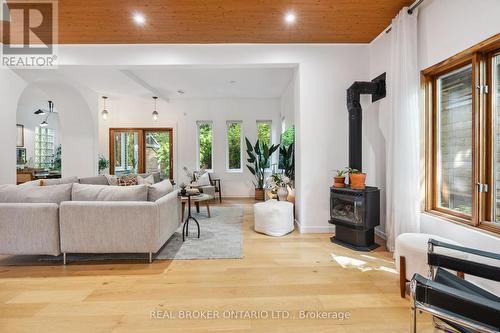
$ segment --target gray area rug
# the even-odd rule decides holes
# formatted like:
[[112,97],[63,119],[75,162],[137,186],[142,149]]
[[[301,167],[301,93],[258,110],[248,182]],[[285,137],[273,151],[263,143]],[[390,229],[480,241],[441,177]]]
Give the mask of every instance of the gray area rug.
[[[199,215],[194,208],[192,210],[193,215],[198,221],[200,225],[200,239],[197,238],[197,232],[196,223],[191,220],[189,224],[189,236],[183,243],[182,238],[182,225],[153,258],[156,260],[164,260],[171,259],[178,260],[201,259],[239,259],[243,258],[243,236],[242,232],[243,216],[243,206],[225,207],[211,207],[211,218],[208,218],[205,207],[201,206]],[[147,260],[148,254],[125,254],[68,254],[67,259],[68,263],[74,262],[116,260]],[[62,255],[57,257],[49,256],[40,257],[39,261],[62,261]]]

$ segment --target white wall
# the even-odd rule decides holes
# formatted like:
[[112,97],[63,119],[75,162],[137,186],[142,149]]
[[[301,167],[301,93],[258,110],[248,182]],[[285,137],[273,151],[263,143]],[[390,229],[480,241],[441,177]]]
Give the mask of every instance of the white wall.
[[287,129],[291,127],[295,124],[295,116],[296,110],[299,106],[299,102],[298,97],[299,93],[297,89],[298,89],[298,81],[296,78],[298,72],[294,71],[294,76],[286,88],[282,95],[280,99],[280,118],[284,125],[283,130]]
[[[419,66],[421,70],[431,66],[456,54],[500,32],[500,22],[498,14],[500,10],[500,1],[492,0],[471,1],[467,0],[426,0],[419,8],[418,28],[419,38]],[[421,231],[453,239],[466,245],[491,251],[500,252],[500,238],[475,230],[422,213],[421,224]],[[374,155],[376,159],[376,164],[369,167],[382,184],[389,175],[385,175],[385,139],[388,132],[388,116],[391,96],[388,96],[384,99],[371,105],[368,110],[370,114],[377,115],[378,119],[377,126],[381,131],[374,139],[381,144],[377,145],[380,153]],[[390,35],[383,32],[369,45],[370,61],[370,78],[388,71],[390,64],[390,48],[391,44]],[[383,194],[383,202],[385,206],[385,199]],[[386,82],[389,87],[391,82]]]
[[[367,80],[369,68],[368,45],[298,44],[270,45],[233,44],[228,45],[62,45],[59,49],[59,65],[113,66],[123,68],[133,68],[137,66],[184,65],[237,66],[263,66],[270,65],[275,66],[298,67],[297,76],[300,94],[297,98],[299,102],[295,117],[297,142],[296,161],[297,218],[301,224],[301,230],[305,232],[329,232],[333,228],[328,224],[329,214],[329,189],[335,169],[347,165],[347,113],[345,103],[345,90],[356,80]],[[61,113],[61,125],[64,129],[64,120]],[[63,147],[67,146],[63,140]]]
[[[278,143],[280,138],[280,99],[171,99],[168,103],[160,99],[158,106],[159,117],[158,121],[153,121],[151,115],[153,105],[151,98],[120,97],[116,96],[108,98],[107,105],[110,115],[108,119],[99,121],[99,152],[109,158],[109,128],[118,127],[170,127],[174,129],[174,178],[178,183],[187,181],[182,169],[185,165],[191,170],[196,170],[196,147],[197,121],[213,121],[213,158],[213,173],[222,180],[223,197],[250,197],[254,196],[253,177],[244,165],[241,172],[226,171],[226,121],[242,121],[242,135],[248,137],[251,142],[255,142],[257,130],[256,125],[257,120],[271,120],[273,124],[273,143]],[[246,161],[247,156],[244,150],[242,164]],[[246,146],[243,142],[242,149]]]
[[418,30],[419,36],[419,64],[421,69],[425,69],[486,39],[500,32],[500,1],[496,0],[426,0],[419,8]]
[[16,116],[17,106],[19,98],[26,86],[26,82],[9,69],[0,69],[0,132],[2,135],[0,142],[0,150],[3,155],[0,165],[0,184],[16,184]]

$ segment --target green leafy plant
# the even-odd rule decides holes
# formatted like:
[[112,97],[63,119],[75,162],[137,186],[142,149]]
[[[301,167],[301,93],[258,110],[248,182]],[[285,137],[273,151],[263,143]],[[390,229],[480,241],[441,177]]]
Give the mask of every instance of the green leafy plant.
[[270,158],[275,151],[279,149],[279,145],[274,145],[268,146],[268,145],[257,140],[253,147],[248,138],[245,138],[246,142],[248,158],[247,160],[249,164],[246,165],[250,172],[254,175],[255,179],[254,185],[256,189],[264,189],[264,177],[266,166],[268,166],[270,162]]
[[160,169],[164,175],[168,176],[170,173],[170,146],[169,142],[164,141],[160,143],[160,147],[156,153],[157,158]]
[[62,162],[61,155],[61,151],[62,149],[60,144],[56,149],[54,154],[53,161],[53,169],[59,171],[61,171]]
[[337,173],[337,177],[344,177],[347,172],[345,169],[339,169],[335,172]]
[[99,173],[104,170],[109,166],[109,161],[102,155],[100,155],[98,161],[98,167]]
[[346,167],[346,170],[348,174],[358,174],[362,172],[358,170],[350,167]]
[[284,174],[292,181],[294,181],[295,164],[295,160],[294,156],[295,152],[294,145],[292,142],[290,145],[286,146],[281,146],[280,149],[280,156],[282,160],[282,164],[281,166],[284,171]]

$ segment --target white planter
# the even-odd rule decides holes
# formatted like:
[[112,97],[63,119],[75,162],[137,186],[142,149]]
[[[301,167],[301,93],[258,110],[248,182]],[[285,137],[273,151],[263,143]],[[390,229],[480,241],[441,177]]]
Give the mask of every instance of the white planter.
[[288,191],[286,187],[279,187],[277,191],[277,193],[279,201],[287,201],[288,193]]

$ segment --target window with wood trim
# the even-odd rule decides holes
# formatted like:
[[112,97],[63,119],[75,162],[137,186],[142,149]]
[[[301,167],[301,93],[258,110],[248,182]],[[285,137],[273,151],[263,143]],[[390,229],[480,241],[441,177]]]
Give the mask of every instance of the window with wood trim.
[[500,232],[500,34],[473,47],[422,72],[422,80],[425,97],[425,136],[426,140],[425,189],[425,210],[430,213],[491,231]]
[[162,179],[166,178],[173,179],[173,132],[172,128],[110,128],[109,132],[110,174],[120,175],[159,172]]

